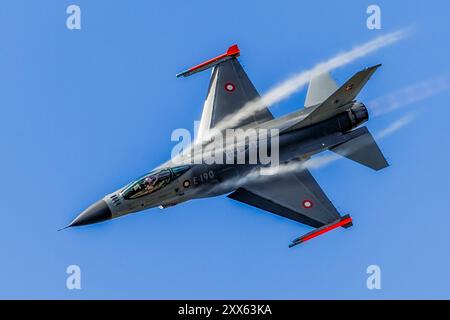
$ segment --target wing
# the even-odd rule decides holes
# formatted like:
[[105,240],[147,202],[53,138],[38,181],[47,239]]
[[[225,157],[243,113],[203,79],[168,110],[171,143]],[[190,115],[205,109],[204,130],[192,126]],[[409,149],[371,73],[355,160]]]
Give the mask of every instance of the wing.
[[308,170],[305,169],[299,172],[277,176],[273,176],[262,182],[250,184],[238,189],[229,195],[228,197],[287,218],[317,228],[310,232],[293,240],[289,247],[292,247],[339,227],[347,228],[352,226],[352,219],[349,215],[341,216],[340,215]]
[[325,194],[309,171],[305,169],[298,172],[267,177],[262,177],[263,181],[247,185],[238,189],[233,193],[227,196],[233,199],[256,207],[304,224],[317,228],[321,227],[335,221],[341,217],[331,202]]
[[[179,74],[178,76],[188,76],[200,71],[213,67],[212,73],[208,90],[197,135],[197,139],[202,139],[206,136],[210,129],[214,128],[226,117],[232,114],[238,113],[241,108],[247,103],[260,97],[256,89],[248,77],[246,73],[237,59],[240,52],[237,46],[235,45],[228,49],[227,53],[207,61],[199,65]],[[233,128],[241,127],[253,123],[258,124],[273,119],[273,116],[266,107],[243,118]]]

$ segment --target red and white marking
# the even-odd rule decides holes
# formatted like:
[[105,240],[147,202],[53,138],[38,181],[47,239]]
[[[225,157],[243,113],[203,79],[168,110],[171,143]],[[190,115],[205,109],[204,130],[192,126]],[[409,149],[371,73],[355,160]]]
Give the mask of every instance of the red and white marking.
[[313,207],[313,202],[309,200],[304,200],[302,204],[304,208],[309,209]]
[[190,187],[190,183],[191,184],[189,180],[185,180],[183,183],[184,188],[186,188]]
[[229,92],[233,92],[235,90],[235,86],[234,84],[230,82],[230,83],[225,84],[224,89],[225,87],[225,90]]

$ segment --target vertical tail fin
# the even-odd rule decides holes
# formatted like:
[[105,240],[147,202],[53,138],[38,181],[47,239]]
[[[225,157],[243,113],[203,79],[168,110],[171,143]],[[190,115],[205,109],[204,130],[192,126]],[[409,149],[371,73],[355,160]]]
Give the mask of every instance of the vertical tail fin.
[[[367,68],[357,73],[344,84],[327,97],[326,99],[314,108],[312,110],[308,115],[299,122],[288,128],[284,131],[289,131],[294,130],[323,121],[332,117],[352,107],[351,101],[354,101],[356,97],[368,81],[373,74],[381,65],[381,64],[368,68]],[[312,107],[311,103],[322,99],[326,94],[324,93],[332,87],[332,79],[327,73],[312,79],[306,101],[308,107]],[[324,85],[327,89],[321,90],[319,85]]]
[[313,77],[310,81],[305,101],[305,108],[307,108],[321,103],[327,99],[330,96],[338,89],[338,85],[328,72]]

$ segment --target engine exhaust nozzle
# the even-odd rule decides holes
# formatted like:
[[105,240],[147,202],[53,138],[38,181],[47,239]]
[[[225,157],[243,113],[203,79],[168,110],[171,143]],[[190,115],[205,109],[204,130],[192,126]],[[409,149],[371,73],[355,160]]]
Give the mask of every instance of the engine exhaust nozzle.
[[368,111],[366,107],[363,103],[357,102],[353,104],[353,105],[348,111],[348,115],[351,121],[354,128],[365,122],[369,119]]

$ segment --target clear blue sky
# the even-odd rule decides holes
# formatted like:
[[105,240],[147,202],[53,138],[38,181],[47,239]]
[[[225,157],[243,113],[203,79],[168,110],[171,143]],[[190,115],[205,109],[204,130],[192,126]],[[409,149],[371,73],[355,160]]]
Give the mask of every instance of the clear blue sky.
[[[371,31],[366,28],[366,1],[256,1],[252,4],[240,1],[215,2],[205,1],[152,2],[146,1],[10,1],[0,2],[0,127],[1,219],[0,298],[288,298],[450,298],[450,257],[448,253],[450,214],[448,205],[450,152],[450,91],[444,92],[380,117],[372,118],[368,125],[375,133],[411,111],[418,112],[416,120],[379,143],[392,166],[378,174],[344,159],[312,172],[340,211],[354,216],[354,227],[347,230],[340,229],[293,249],[286,247],[292,239],[307,232],[310,228],[235,202],[225,197],[194,201],[162,211],[155,209],[94,226],[56,232],[90,204],[169,158],[173,145],[169,137],[174,128],[191,128],[199,118],[208,83],[209,72],[186,79],[175,79],[175,73],[220,53],[235,42],[241,47],[241,61],[260,92],[264,92],[285,78],[341,51],[398,28],[415,26],[409,38],[337,70],[333,74],[340,83],[363,67],[384,63],[359,97],[366,101],[450,71],[449,3],[444,1],[375,1],[382,9],[382,31]],[[66,30],[66,7],[73,3],[80,5],[82,12],[82,30]],[[382,290],[369,291],[366,287],[366,267],[371,264],[380,265],[382,272]],[[78,264],[82,271],[82,291],[66,290],[66,266]],[[272,108],[276,116],[294,110],[303,104],[305,90]]]

